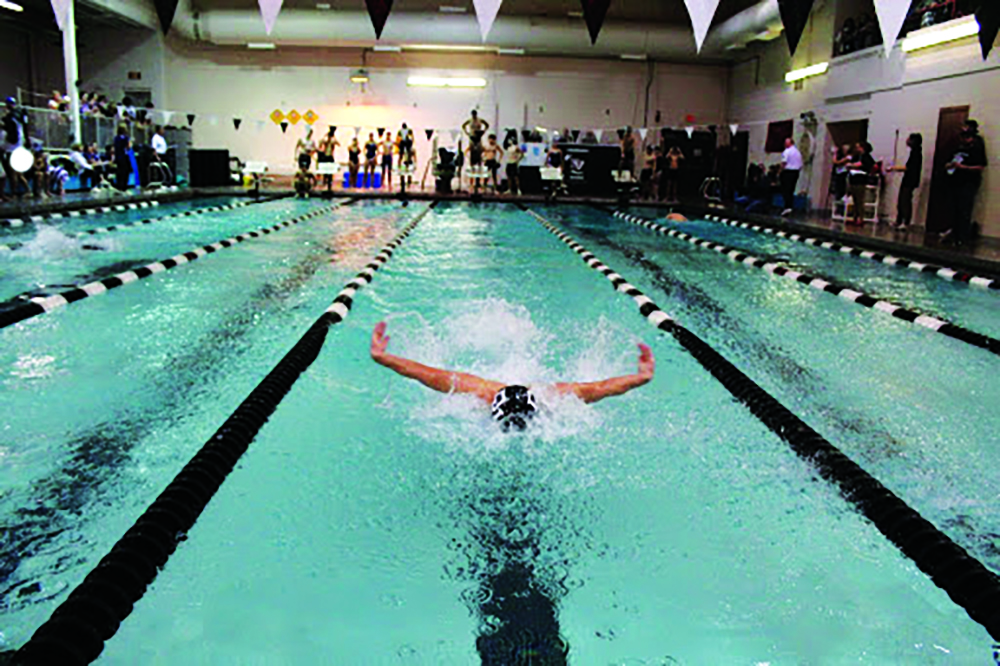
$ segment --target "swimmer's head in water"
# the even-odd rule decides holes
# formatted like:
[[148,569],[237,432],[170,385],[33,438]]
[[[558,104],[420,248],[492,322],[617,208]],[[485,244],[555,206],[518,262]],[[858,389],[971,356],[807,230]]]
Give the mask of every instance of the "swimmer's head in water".
[[501,425],[502,429],[506,432],[513,428],[517,430],[524,430],[527,426],[527,422],[533,417],[537,410],[537,405],[534,397],[528,388],[521,386],[509,386],[500,390],[496,395],[493,401],[491,411],[493,418]]

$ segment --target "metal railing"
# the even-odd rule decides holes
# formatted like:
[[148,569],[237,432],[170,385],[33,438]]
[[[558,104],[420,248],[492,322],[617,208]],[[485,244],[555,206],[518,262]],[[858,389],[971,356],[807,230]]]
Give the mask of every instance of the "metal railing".
[[[28,132],[32,145],[40,145],[46,149],[67,150],[72,146],[72,125],[70,113],[45,108],[31,107],[24,107],[28,116]],[[124,121],[118,118],[87,114],[81,117],[81,142],[85,145],[96,144],[100,149],[112,144],[117,132],[117,126]],[[128,125],[131,138],[136,145],[148,145],[153,133],[153,126],[141,125],[133,122]]]

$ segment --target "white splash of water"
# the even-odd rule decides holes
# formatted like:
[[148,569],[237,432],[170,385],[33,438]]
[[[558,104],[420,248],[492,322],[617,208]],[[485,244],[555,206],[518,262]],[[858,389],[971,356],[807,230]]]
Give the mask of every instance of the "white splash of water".
[[12,253],[14,256],[44,261],[64,259],[76,256],[85,251],[82,246],[86,245],[106,250],[114,249],[114,243],[109,239],[99,239],[92,237],[85,239],[74,238],[63,233],[54,227],[42,224],[38,229],[34,238],[26,242],[19,248]]

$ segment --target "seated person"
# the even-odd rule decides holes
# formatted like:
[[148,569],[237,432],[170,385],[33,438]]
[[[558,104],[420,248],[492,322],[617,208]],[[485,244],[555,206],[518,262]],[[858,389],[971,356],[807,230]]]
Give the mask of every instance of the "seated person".
[[71,148],[68,159],[76,168],[81,188],[87,190],[96,186],[97,179],[97,175],[90,162],[85,155],[83,145],[77,142]]
[[294,187],[297,197],[302,198],[308,198],[315,183],[315,176],[305,168],[301,168],[296,174],[294,180]]

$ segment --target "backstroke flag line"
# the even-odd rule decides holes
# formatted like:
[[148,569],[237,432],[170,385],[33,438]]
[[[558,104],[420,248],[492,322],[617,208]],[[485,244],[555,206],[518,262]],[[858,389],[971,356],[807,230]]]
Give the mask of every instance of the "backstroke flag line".
[[883,40],[886,57],[892,52],[904,22],[910,10],[911,0],[874,0],[875,8]]
[[503,0],[473,0],[476,15],[480,30],[482,41],[485,42],[494,22]]
[[169,30],[176,12],[178,0],[153,0],[163,34],[166,35]]
[[703,44],[710,27],[720,0],[684,0],[692,23],[697,51],[700,53]]
[[813,0],[778,0],[780,13],[791,56],[794,55],[809,17],[813,4]]
[[51,4],[55,17],[58,26],[61,31],[65,31],[65,26],[67,19],[71,0],[51,0]]
[[270,36],[276,21],[276,19],[281,10],[283,0],[258,0],[259,7],[264,24],[266,34]]
[[591,38],[592,44],[596,44],[597,39],[610,4],[610,0],[581,0],[584,16],[588,29]]
[[976,18],[980,26],[979,39],[984,60],[988,57],[995,42],[998,34],[998,27],[1000,27],[1000,3],[996,0],[982,0],[980,7],[976,14]]
[[366,6],[376,35],[376,39],[380,39],[384,27],[392,7],[392,0],[365,0]]

